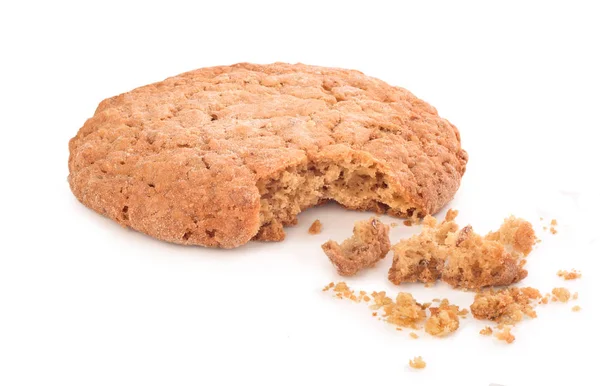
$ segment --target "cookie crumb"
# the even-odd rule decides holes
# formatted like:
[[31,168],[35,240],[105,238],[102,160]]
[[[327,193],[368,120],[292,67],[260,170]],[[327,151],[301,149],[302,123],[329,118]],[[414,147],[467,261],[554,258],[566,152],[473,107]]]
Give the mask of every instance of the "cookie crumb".
[[321,233],[322,227],[322,223],[318,219],[314,221],[309,228],[308,231],[309,234],[314,235]]
[[580,272],[573,269],[571,271],[561,270],[557,271],[557,276],[561,277],[565,280],[572,280],[580,278],[582,276]]
[[423,360],[421,356],[418,356],[413,359],[414,360],[409,360],[409,366],[415,369],[422,369],[426,367],[426,362],[424,361]]
[[413,223],[409,220],[404,220],[403,223],[404,225],[409,227],[413,225]]
[[395,222],[391,222],[393,223],[390,223],[390,227],[393,228],[397,227],[398,225],[399,224]]
[[582,308],[578,305],[576,305],[572,307],[572,311],[575,312],[579,312],[581,309]]
[[[523,267],[526,262],[525,258],[531,251],[537,239],[530,222],[512,216],[508,217],[497,231],[491,232],[483,237],[474,232],[470,225],[460,229],[454,221],[458,212],[450,209],[441,223],[431,216],[426,216],[423,220],[424,228],[421,233],[398,243],[393,246],[394,258],[388,273],[389,280],[395,284],[411,282],[435,283],[439,278],[456,288],[469,289],[478,289],[483,287],[514,284],[527,276],[527,272]],[[476,269],[473,267],[486,267]]]
[[550,227],[550,231],[552,234],[556,234],[558,233],[556,229],[554,227]]
[[377,312],[372,312],[372,316],[375,317],[377,316]]
[[552,219],[550,225],[553,226],[557,226],[557,221],[556,219]]
[[536,318],[537,314],[533,308],[535,300],[542,299],[540,292],[536,289],[529,287],[522,288],[510,287],[499,290],[492,289],[482,292],[476,294],[472,305],[470,306],[471,312],[476,319],[494,321],[503,324],[508,324],[513,325],[521,321],[525,315],[531,318]]
[[511,332],[511,328],[506,326],[504,326],[501,330],[496,333],[495,335],[498,340],[506,341],[506,343],[510,344],[515,341],[515,337]]
[[487,336],[492,335],[493,331],[491,327],[488,326],[481,330],[480,330],[479,334]]
[[457,330],[459,326],[459,322],[458,315],[460,311],[458,306],[450,304],[448,300],[444,299],[440,304],[439,307],[429,307],[431,315],[427,320],[425,324],[425,331],[431,335],[440,337],[445,336]]
[[417,330],[419,324],[425,320],[426,316],[425,312],[415,300],[410,293],[399,292],[394,303],[390,298],[386,297],[381,301],[386,303],[382,306],[384,310],[384,317],[386,322],[402,327],[409,327]]
[[574,300],[577,300],[578,298],[578,292],[576,292],[574,293],[573,294],[571,298]]
[[416,333],[412,332],[409,334],[411,338],[416,339],[420,338],[419,337]]
[[389,238],[389,226],[384,224],[374,217],[367,220],[356,222],[353,231],[353,235],[348,239],[344,241],[341,245],[334,241],[330,240],[322,245],[323,250],[337,270],[340,275],[345,276],[351,276],[363,269],[374,266],[379,260],[383,259],[390,249],[391,246]]
[[[388,275],[389,280],[395,284],[414,282],[432,283],[438,280],[441,276],[445,261],[446,254],[443,246],[441,245],[450,232],[456,231],[459,227],[451,220],[445,220],[439,224],[435,218],[431,216],[426,216],[423,220],[424,227],[422,232],[407,239],[401,241],[392,247],[394,254],[392,266],[389,270]],[[446,218],[452,218],[453,211],[449,210]]]
[[559,288],[554,288],[552,291],[553,296],[554,294],[553,301],[557,300],[564,303],[568,301],[571,297],[570,292],[569,290],[563,287],[557,287]]
[[334,287],[334,283],[332,282],[331,282],[323,288],[322,291],[324,291],[324,292],[329,290],[330,289]]

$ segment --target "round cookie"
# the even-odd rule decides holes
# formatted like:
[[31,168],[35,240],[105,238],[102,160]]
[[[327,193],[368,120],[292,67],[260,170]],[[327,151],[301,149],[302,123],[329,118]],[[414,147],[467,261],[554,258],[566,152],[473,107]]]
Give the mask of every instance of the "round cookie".
[[295,224],[297,213],[331,199],[350,209],[383,212],[400,217],[422,216],[435,213],[451,199],[457,190],[467,162],[467,153],[461,148],[459,131],[446,120],[439,117],[435,109],[406,90],[352,70],[280,63],[261,65],[243,63],[235,65],[205,68],[189,72],[104,100],[69,144],[69,183],[74,194],[84,205],[124,225],[159,239],[177,243],[229,248],[240,246],[251,240],[283,240],[283,226]]

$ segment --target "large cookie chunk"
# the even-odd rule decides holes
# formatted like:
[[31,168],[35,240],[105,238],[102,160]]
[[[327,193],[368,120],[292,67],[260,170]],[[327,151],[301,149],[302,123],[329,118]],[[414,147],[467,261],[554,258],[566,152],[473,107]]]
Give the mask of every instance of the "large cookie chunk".
[[178,243],[230,248],[242,245],[252,239],[283,240],[283,226],[295,224],[297,213],[327,200],[335,200],[347,208],[383,212],[400,217],[434,214],[451,199],[457,190],[467,162],[467,153],[461,149],[459,130],[438,115],[436,110],[404,89],[392,86],[357,71],[295,64],[258,65],[243,63],[235,65],[198,69],[104,100],[70,143],[69,182],[74,195],[88,207],[124,225],[162,240]]

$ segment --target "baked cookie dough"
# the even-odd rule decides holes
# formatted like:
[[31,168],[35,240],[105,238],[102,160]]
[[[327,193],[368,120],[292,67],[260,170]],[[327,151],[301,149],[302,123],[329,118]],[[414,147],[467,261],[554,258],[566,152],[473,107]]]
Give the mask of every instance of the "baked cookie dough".
[[457,190],[467,162],[467,154],[461,147],[459,131],[432,107],[406,90],[352,70],[283,63],[265,65],[241,64],[198,69],[104,100],[69,144],[69,183],[74,194],[84,205],[124,225],[159,239],[175,243],[230,248],[242,245],[253,239],[278,241],[286,237],[282,227],[295,224],[298,212],[332,199],[349,209],[374,211],[400,217],[422,216],[435,213],[451,199]]

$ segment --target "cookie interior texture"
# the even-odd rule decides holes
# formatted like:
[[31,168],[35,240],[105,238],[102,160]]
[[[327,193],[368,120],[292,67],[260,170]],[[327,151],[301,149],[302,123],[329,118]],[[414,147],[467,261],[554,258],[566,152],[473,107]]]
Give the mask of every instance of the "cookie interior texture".
[[436,110],[407,91],[356,71],[295,64],[278,63],[267,65],[243,64],[206,68],[185,73],[105,100],[69,143],[69,183],[76,197],[87,206],[127,226],[160,239],[177,243],[232,248],[252,240],[281,240],[286,236],[282,227],[295,224],[300,211],[332,199],[350,209],[375,211],[399,217],[422,216],[435,213],[454,196],[465,170],[467,155],[460,145],[460,135],[455,127],[437,114]]

